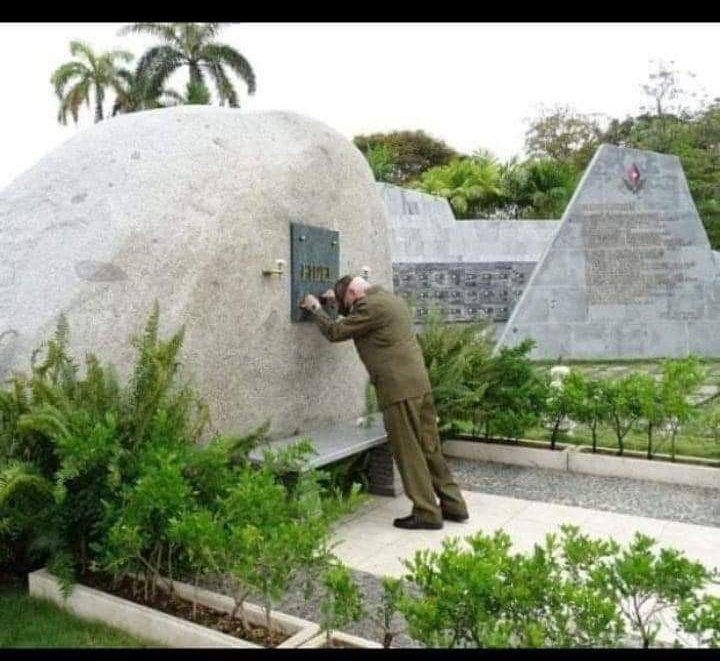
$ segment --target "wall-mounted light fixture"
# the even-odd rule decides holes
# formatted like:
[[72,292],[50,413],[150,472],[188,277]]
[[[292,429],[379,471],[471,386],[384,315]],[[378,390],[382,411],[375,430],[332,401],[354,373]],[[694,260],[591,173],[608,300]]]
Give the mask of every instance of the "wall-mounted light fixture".
[[281,277],[285,274],[285,269],[286,261],[282,259],[276,259],[276,269],[265,269],[261,272],[266,276],[277,275]]
[[362,266],[361,269],[363,278],[367,281],[369,280],[369,276],[371,269],[367,266]]

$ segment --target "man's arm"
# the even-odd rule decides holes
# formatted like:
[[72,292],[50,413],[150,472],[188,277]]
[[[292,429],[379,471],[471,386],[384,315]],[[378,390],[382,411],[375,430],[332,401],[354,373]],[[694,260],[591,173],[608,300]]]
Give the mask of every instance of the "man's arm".
[[313,314],[313,318],[323,335],[331,342],[338,342],[362,336],[380,326],[382,320],[378,315],[370,316],[366,301],[359,301],[348,316],[333,321],[322,308],[318,306],[310,310]]

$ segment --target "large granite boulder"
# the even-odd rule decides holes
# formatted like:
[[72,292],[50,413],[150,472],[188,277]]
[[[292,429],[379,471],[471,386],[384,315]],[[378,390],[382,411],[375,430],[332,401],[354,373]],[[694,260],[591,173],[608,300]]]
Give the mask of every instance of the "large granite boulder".
[[70,324],[72,349],[79,358],[87,351],[116,364],[124,377],[136,356],[129,340],[143,328],[156,298],[160,304],[162,333],[169,334],[185,323],[184,361],[197,386],[210,403],[214,426],[223,431],[244,431],[271,417],[273,436],[354,417],[363,411],[366,374],[350,342],[330,345],[312,324],[290,322],[290,277],[265,276],[261,273],[282,258],[290,265],[290,222],[299,222],[340,231],[340,273],[356,272],[369,265],[373,282],[392,287],[391,262],[384,209],[364,157],[346,138],[318,121],[288,112],[255,112],[197,105],[130,114],[101,122],[62,145],[0,192],[0,379],[14,369],[28,371],[30,353],[53,333],[60,314],[65,313]]

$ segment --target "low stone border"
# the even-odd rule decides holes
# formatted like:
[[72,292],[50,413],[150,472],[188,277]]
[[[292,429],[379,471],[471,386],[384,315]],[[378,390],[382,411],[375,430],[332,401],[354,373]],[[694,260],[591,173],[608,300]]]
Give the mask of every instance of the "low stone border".
[[[342,643],[342,647],[349,648],[378,649],[384,648],[380,643],[343,632],[337,631],[332,631],[330,636],[331,640]],[[327,638],[326,634],[323,632],[298,647],[303,648],[323,648],[326,646]]]
[[579,446],[576,450],[568,452],[568,470],[573,472],[605,476],[620,477],[707,488],[720,489],[720,468],[696,465],[672,463],[667,461],[654,459],[650,460],[640,458],[592,453],[591,448],[584,446]]
[[[63,596],[58,579],[43,568],[28,575],[29,595],[49,600],[65,610],[85,619],[100,621],[132,635],[168,647],[201,647],[263,648],[262,646],[162,612],[80,584],[75,585],[67,599]],[[271,615],[279,630],[291,634],[290,638],[277,647],[297,647],[317,635],[321,628],[317,624],[292,616],[271,611]],[[235,605],[231,598],[201,589],[175,581],[176,594],[190,601],[195,593],[198,603],[227,612]],[[245,607],[250,623],[265,623],[264,609],[248,603]]]
[[445,440],[442,445],[443,454],[452,457],[518,465],[564,471],[568,470],[567,448],[560,450],[550,451],[546,448],[535,448],[477,441],[451,440]]
[[[276,630],[291,636],[276,647],[278,648],[295,648],[310,640],[320,632],[320,626],[314,622],[274,610],[270,610],[270,616]],[[231,597],[214,592],[175,580],[173,584],[175,593],[180,597],[188,601],[194,600],[198,603],[222,612],[229,613],[235,608],[235,602]],[[243,607],[247,621],[252,624],[265,626],[265,612],[263,608],[251,603],[245,603]],[[168,579],[162,578],[158,585],[164,589],[170,584]]]
[[590,446],[567,446],[554,451],[549,451],[549,442],[543,449],[480,441],[446,440],[442,444],[444,454],[449,457],[453,457],[526,466],[579,473],[653,481],[673,484],[720,489],[720,467],[670,462],[659,459],[651,459],[628,456],[616,456],[603,453],[592,453]]

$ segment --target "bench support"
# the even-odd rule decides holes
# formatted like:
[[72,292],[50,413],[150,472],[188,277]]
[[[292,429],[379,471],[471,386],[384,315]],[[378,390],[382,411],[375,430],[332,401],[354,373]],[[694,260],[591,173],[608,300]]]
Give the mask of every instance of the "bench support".
[[389,442],[386,442],[370,450],[369,473],[369,492],[372,494],[395,497],[401,495],[404,491],[400,475],[392,456]]

